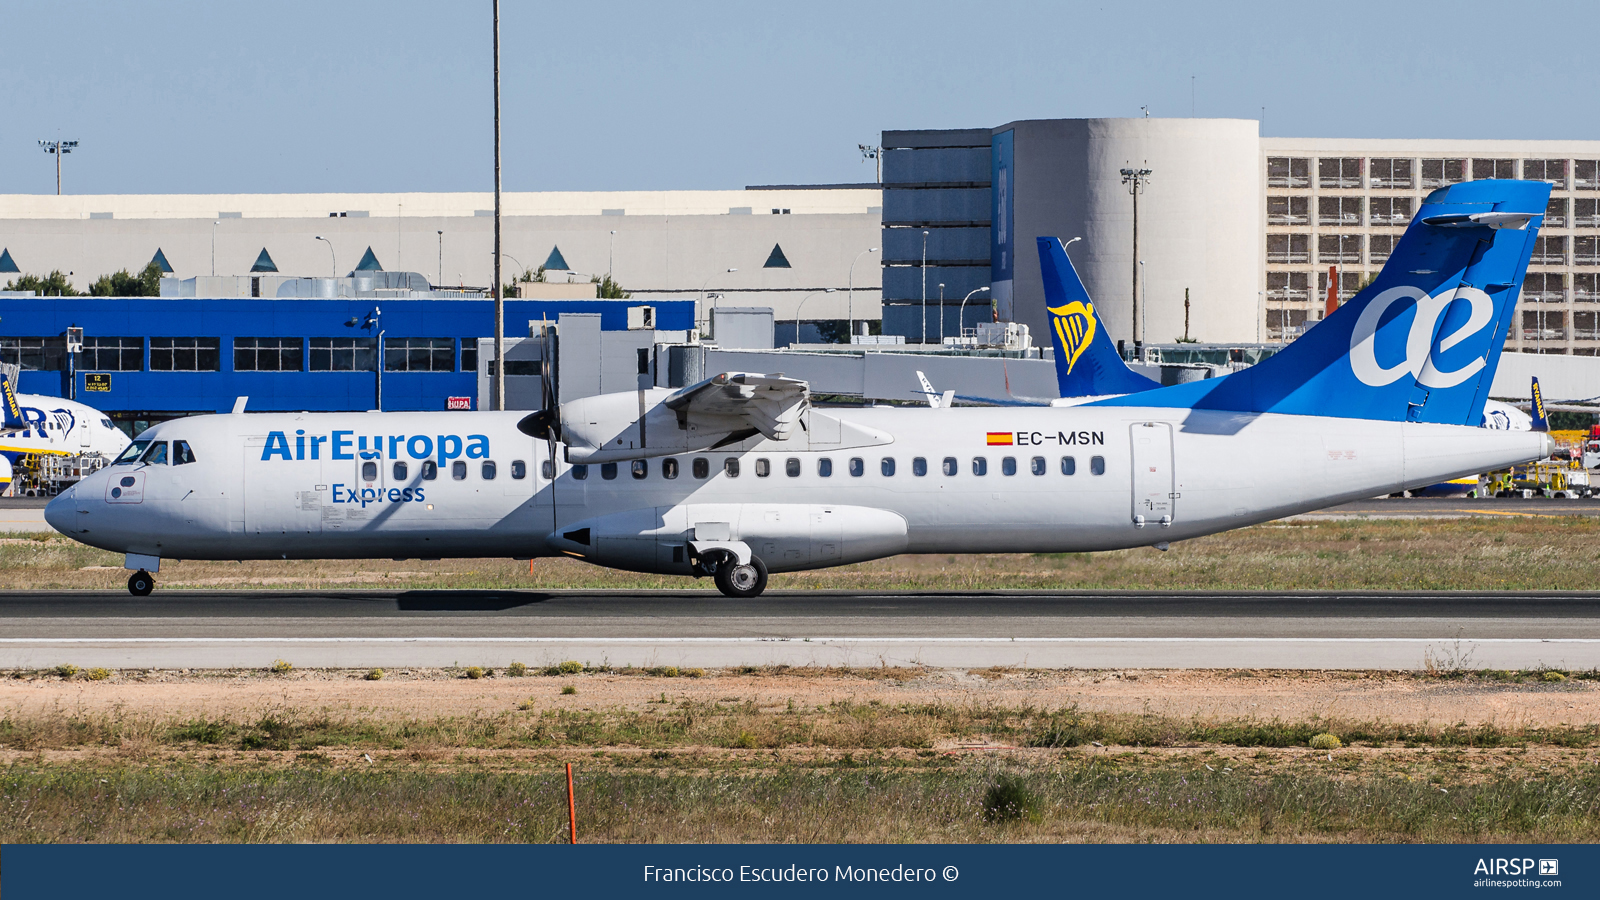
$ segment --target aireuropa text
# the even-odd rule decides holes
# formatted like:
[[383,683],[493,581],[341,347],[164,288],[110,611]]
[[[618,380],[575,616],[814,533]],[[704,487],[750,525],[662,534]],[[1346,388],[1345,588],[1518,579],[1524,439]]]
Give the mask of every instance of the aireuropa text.
[[785,867],[740,866],[737,870],[728,867],[710,868],[701,866],[687,867],[661,867],[650,865],[644,866],[644,881],[649,882],[737,882],[758,883],[847,881],[852,882],[933,882],[939,879],[935,869],[908,867],[901,865],[891,868],[871,868],[836,866],[831,874],[826,867],[810,868],[793,865]]

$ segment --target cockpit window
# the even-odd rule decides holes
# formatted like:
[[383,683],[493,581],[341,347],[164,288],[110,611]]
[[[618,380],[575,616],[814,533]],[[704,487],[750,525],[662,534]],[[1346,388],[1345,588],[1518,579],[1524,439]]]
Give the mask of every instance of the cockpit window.
[[195,457],[190,447],[186,441],[174,441],[172,444],[172,465],[181,465],[196,462]]
[[152,443],[140,461],[148,465],[163,465],[168,464],[167,442],[161,441]]
[[113,465],[131,464],[137,461],[140,456],[147,448],[151,442],[147,440],[136,440],[131,443],[114,462]]
[[115,427],[111,420],[107,418],[102,418],[99,423],[104,427],[108,429],[114,429]]

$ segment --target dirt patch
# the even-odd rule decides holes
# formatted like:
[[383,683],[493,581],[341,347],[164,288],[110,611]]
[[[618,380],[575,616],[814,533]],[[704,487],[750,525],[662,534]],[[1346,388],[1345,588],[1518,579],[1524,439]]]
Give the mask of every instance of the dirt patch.
[[511,709],[544,710],[648,709],[666,702],[751,704],[759,710],[838,703],[984,705],[1159,715],[1179,719],[1289,721],[1332,719],[1426,725],[1487,725],[1509,730],[1600,724],[1600,682],[1573,680],[1551,684],[1530,678],[1519,684],[1477,677],[1446,679],[1391,673],[1142,670],[1090,671],[894,670],[896,677],[837,670],[770,670],[746,674],[714,670],[702,678],[596,673],[512,678],[499,671],[475,680],[449,670],[413,669],[388,671],[382,680],[365,680],[368,670],[318,670],[273,674],[258,671],[120,671],[102,682],[27,672],[0,679],[0,710],[32,715],[54,710],[174,717],[246,717],[281,708],[326,710],[377,717],[429,718],[500,713]]

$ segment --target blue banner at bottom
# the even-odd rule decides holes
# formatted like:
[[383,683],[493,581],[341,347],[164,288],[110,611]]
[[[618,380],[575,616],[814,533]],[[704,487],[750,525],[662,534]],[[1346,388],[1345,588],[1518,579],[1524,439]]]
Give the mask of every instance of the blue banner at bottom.
[[1494,891],[1558,891],[1558,896],[1594,897],[1600,889],[1600,847],[1585,845],[1066,845],[781,845],[555,845],[392,845],[62,846],[6,845],[0,883],[7,900],[54,900],[75,896],[129,898],[221,895],[236,900],[350,900],[363,897],[555,896],[702,897],[743,896],[752,891],[774,897],[867,896],[968,897],[994,891],[1032,890],[1046,896],[1230,898],[1277,895],[1310,898],[1495,896]]

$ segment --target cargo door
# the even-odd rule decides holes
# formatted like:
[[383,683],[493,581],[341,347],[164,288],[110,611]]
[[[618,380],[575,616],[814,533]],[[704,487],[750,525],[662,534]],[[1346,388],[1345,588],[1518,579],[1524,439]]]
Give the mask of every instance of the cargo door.
[[1176,494],[1171,424],[1166,423],[1138,423],[1131,426],[1132,491],[1132,521],[1137,528],[1149,524],[1170,525],[1174,519]]

